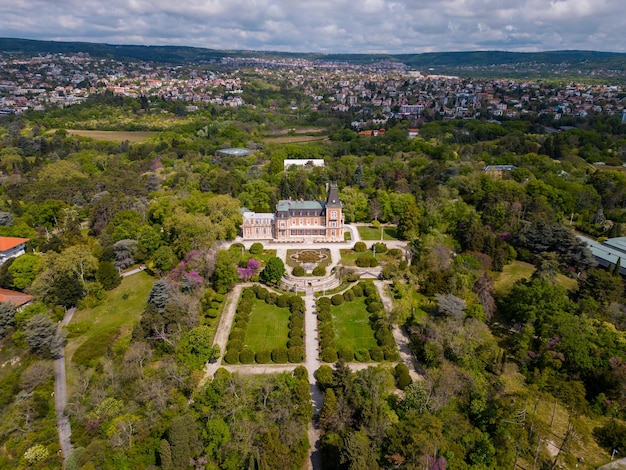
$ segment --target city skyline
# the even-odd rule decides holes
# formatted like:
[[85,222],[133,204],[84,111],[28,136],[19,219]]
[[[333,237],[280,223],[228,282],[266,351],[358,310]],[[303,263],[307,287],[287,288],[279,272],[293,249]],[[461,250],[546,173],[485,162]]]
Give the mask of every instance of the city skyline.
[[282,0],[193,0],[178,4],[162,0],[146,1],[61,0],[53,2],[39,0],[15,1],[0,0],[0,28],[2,36],[28,39],[126,44],[191,46],[218,49],[335,53],[412,53],[487,50],[534,52],[553,50],[585,50],[626,52],[626,43],[622,40],[626,19],[620,13],[620,0],[555,0],[547,2],[540,0],[420,0],[418,4],[407,0],[365,0],[357,5],[346,0],[326,1],[289,2]]

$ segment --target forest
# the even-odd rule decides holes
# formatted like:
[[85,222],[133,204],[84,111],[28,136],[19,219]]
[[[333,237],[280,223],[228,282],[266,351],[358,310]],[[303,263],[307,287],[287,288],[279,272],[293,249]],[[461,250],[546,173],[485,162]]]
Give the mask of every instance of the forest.
[[[615,116],[593,115],[557,133],[545,132],[546,117],[499,121],[447,120],[424,123],[417,138],[408,139],[408,121],[391,119],[383,136],[366,137],[349,128],[353,115],[329,111],[294,115],[288,111],[291,98],[301,94],[286,82],[274,93],[259,80],[245,100],[261,104],[233,109],[214,105],[190,114],[157,97],[124,99],[105,92],[67,109],[0,118],[0,236],[28,238],[27,253],[0,265],[0,287],[32,294],[34,302],[22,309],[0,303],[0,468],[62,468],[55,416],[53,361],[65,347],[73,452],[65,463],[67,469],[301,469],[309,457],[307,430],[311,423],[319,429],[322,469],[380,469],[594,468],[626,453],[626,301],[619,265],[601,269],[577,233],[601,240],[626,235],[626,125]],[[210,346],[230,291],[243,280],[242,270],[271,265],[267,257],[240,248],[221,249],[238,236],[243,206],[257,212],[272,211],[279,199],[324,199],[327,182],[337,182],[347,223],[383,223],[396,228],[398,238],[406,241],[411,255],[384,268],[394,308],[376,320],[405,330],[421,378],[414,380],[394,360],[354,371],[342,360],[320,367],[314,376],[324,398],[320,414],[313,415],[307,369],[297,365],[289,372],[248,377],[219,368],[213,377],[205,377],[205,364],[221,354]],[[153,129],[154,135],[140,142],[96,140],[71,134],[88,120],[90,129],[120,130]],[[278,143],[270,137],[278,129],[312,128],[329,139],[302,143]],[[282,167],[285,158],[324,158],[325,167]],[[215,157],[216,149],[242,146],[255,151],[247,157]],[[56,323],[75,306],[75,318],[60,334]],[[246,273],[246,280],[276,284],[266,276]],[[488,165],[513,165],[499,175],[485,170]],[[123,278],[119,273],[140,265],[145,271]]]

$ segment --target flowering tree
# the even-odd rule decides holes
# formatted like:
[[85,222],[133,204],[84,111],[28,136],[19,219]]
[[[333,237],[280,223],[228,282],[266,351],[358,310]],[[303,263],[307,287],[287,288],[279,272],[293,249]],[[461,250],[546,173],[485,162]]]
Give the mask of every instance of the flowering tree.
[[253,258],[249,259],[246,267],[237,267],[237,271],[241,280],[249,280],[258,273],[258,270],[260,266],[260,262]]

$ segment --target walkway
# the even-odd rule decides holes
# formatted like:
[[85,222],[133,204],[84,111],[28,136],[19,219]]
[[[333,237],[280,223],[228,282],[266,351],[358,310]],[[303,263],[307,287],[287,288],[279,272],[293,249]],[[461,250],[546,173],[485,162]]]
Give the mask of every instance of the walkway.
[[[59,440],[64,463],[73,451],[73,449],[70,438],[71,436],[71,430],[69,418],[65,413],[67,402],[66,367],[63,348],[60,355],[54,359],[54,365],[55,387],[54,395],[55,399],[55,408]],[[67,310],[63,319],[58,325],[56,334],[60,334],[63,328],[69,324],[77,308],[74,307]]]

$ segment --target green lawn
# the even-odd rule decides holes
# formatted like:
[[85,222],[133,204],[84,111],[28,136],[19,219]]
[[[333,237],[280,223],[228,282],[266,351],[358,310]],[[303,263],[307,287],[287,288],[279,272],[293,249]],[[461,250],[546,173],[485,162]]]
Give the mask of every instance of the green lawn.
[[289,327],[289,319],[290,313],[288,308],[280,308],[274,305],[270,305],[261,300],[255,299],[253,303],[248,324],[245,343],[252,351],[257,352],[261,350],[272,350],[273,348],[286,347],[288,339]]
[[[380,240],[381,236],[380,230],[371,225],[369,226],[358,226],[358,231],[360,236],[362,240]],[[383,226],[383,240],[397,240],[396,227],[394,226]]]
[[[508,294],[516,282],[521,279],[530,279],[536,268],[532,264],[517,260],[503,267],[502,273],[494,273],[495,289],[500,294]],[[566,289],[570,291],[577,288],[577,280],[562,274],[557,274],[557,283]]]
[[336,349],[349,348],[353,351],[363,348],[368,350],[377,345],[377,342],[374,336],[374,332],[371,328],[369,322],[369,314],[366,309],[365,299],[362,297],[350,302],[345,302],[339,306],[333,306],[331,309],[333,320],[333,326],[335,333],[335,339]]
[[[68,365],[72,363],[73,356],[77,352],[85,357],[96,357],[105,353],[110,341],[129,341],[133,326],[140,318],[150,290],[155,280],[143,271],[124,278],[118,287],[107,293],[107,297],[103,304],[93,308],[77,311],[68,327],[69,331],[67,345],[65,349],[66,361]],[[71,377],[71,367],[67,372]]]

